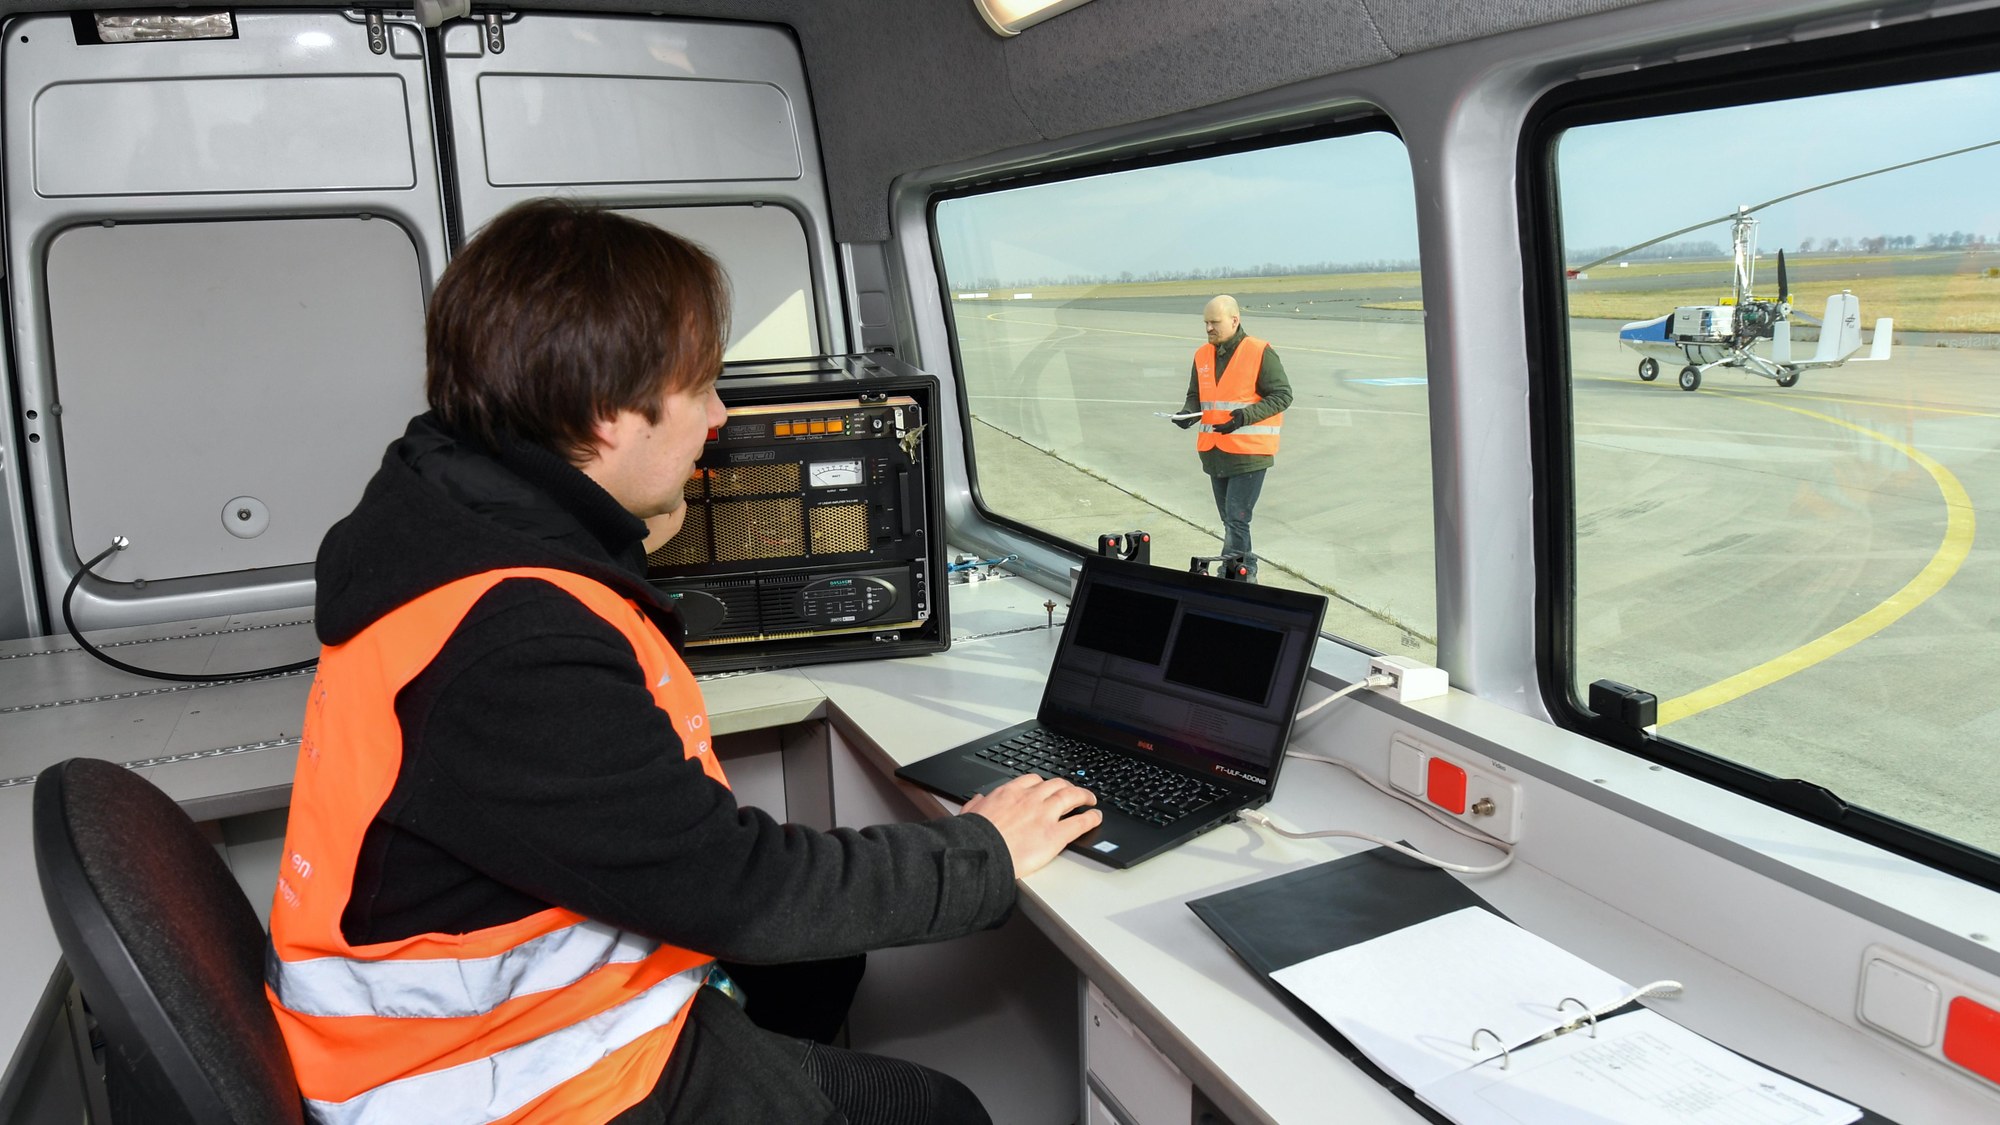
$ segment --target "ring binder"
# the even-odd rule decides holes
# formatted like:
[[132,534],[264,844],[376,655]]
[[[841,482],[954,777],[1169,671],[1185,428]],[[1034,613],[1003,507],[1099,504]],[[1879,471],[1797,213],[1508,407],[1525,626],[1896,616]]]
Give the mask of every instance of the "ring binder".
[[1476,1030],[1473,1035],[1470,1044],[1471,1049],[1476,1051],[1479,1045],[1480,1035],[1491,1036],[1501,1047],[1502,1069],[1507,1070],[1511,1064],[1511,1052],[1503,1039],[1496,1033],[1490,1029],[1482,1027]]
[[[1197,899],[1188,906],[1319,1033],[1429,1119],[1481,1125],[1543,1125],[1548,1106],[1566,1105],[1583,1112],[1561,1120],[1659,1121],[1657,1090],[1679,1091],[1693,1081],[1701,1093],[1771,1112],[1734,1121],[1785,1121],[1793,1125],[1895,1125],[1890,1119],[1795,1080],[1693,1033],[1634,1000],[1682,992],[1677,981],[1655,981],[1639,989],[1514,926],[1462,882],[1383,849],[1373,849]],[[1479,1052],[1490,1034],[1501,1046],[1502,1067],[1486,1068]],[[1564,996],[1555,1008],[1523,1004],[1523,996]],[[1454,1032],[1481,1018],[1470,1045]],[[1589,1037],[1562,1034],[1589,1025]],[[1528,1116],[1500,1108],[1509,1101]]]
[[[1597,1034],[1597,1014],[1589,1009],[1588,1005],[1578,998],[1565,996],[1557,1005],[1556,1009],[1559,1014],[1570,1004],[1574,1004],[1585,1010],[1583,1015],[1579,1017],[1579,1021],[1587,1021],[1590,1028],[1590,1037],[1594,1039]],[[1577,1023],[1573,1022],[1558,1030],[1558,1033],[1574,1030]]]

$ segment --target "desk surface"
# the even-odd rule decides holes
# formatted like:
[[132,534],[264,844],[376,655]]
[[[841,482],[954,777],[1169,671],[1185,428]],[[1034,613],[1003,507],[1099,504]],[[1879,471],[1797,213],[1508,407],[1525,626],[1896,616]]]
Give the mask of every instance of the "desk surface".
[[[1410,1123],[1419,1116],[1304,1027],[1186,908],[1185,901],[1365,847],[1355,841],[1292,841],[1233,824],[1123,873],[1068,855],[1022,883],[1024,912],[1229,1115],[1241,1122]],[[37,1012],[60,955],[41,908],[30,843],[31,784],[7,784],[61,758],[84,754],[124,761],[155,761],[144,772],[198,815],[218,816],[280,806],[287,798],[305,677],[187,690],[103,669],[67,644],[44,641],[0,645],[0,942],[13,970],[0,976],[0,1050],[10,1055]],[[1514,919],[1627,980],[1680,979],[1687,997],[1661,1010],[1698,1032],[1910,1124],[1985,1119],[1997,1102],[1989,1093],[1918,1070],[1908,1058],[1630,917],[1526,862],[1473,884]],[[1012,723],[1033,712],[1056,640],[1043,605],[1049,592],[1016,578],[952,587],[954,647],[937,656],[833,665],[711,679],[703,684],[718,733],[766,728],[823,715],[885,765],[908,762]],[[1349,827],[1407,839],[1447,859],[1487,863],[1488,854],[1331,767],[1297,760],[1286,767],[1270,813],[1289,828]],[[134,647],[176,650],[185,669],[244,667],[295,659],[310,630],[277,614],[206,624],[221,635]],[[1360,723],[1380,720],[1378,712],[1334,707],[1302,729],[1300,748],[1339,756]],[[204,631],[184,625],[154,636]]]

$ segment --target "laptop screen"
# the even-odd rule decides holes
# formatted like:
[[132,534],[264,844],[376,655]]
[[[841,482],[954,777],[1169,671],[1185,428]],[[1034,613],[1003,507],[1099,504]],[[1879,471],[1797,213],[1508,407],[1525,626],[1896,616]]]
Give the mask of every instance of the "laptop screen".
[[1151,754],[1193,770],[1266,787],[1274,780],[1291,728],[1325,606],[1324,597],[1096,557],[1086,557],[1038,717],[1044,725]]

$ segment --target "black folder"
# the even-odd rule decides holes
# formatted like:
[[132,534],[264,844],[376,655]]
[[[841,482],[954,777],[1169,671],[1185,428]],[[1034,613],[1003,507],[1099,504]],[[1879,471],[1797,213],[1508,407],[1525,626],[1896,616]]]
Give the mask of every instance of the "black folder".
[[[1373,1062],[1299,998],[1270,977],[1274,971],[1473,905],[1506,916],[1445,871],[1379,847],[1191,901],[1187,905],[1289,1009],[1352,1063],[1387,1088],[1430,1123],[1452,1124]],[[1892,1120],[1863,1107],[1859,1125],[1897,1125]],[[1610,1019],[1641,1007],[1634,1003],[1603,1018]]]

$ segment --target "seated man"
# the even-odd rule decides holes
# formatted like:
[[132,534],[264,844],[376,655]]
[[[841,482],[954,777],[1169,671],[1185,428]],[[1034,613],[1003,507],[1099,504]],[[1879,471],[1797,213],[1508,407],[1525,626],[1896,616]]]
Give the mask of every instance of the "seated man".
[[942,820],[820,833],[736,804],[714,753],[700,690],[678,652],[679,624],[643,578],[646,526],[677,527],[685,482],[723,408],[715,391],[727,321],[724,279],[711,257],[672,234],[604,210],[539,200],[499,216],[450,263],[431,301],[427,326],[427,412],[392,445],[354,512],[328,532],[317,562],[320,668],[309,699],[283,867],[274,903],[269,988],[313,1120],[338,1123],[985,1122],[988,1116],[962,1084],[931,1070],[765,1032],[708,981],[716,958],[775,965],[956,936],[998,924],[1014,903],[1014,878],[1036,870],[1099,820],[1090,794],[1065,782],[1022,778]]

